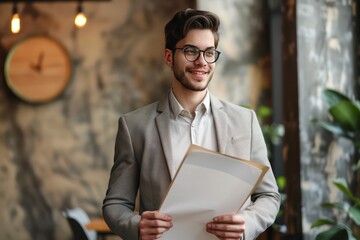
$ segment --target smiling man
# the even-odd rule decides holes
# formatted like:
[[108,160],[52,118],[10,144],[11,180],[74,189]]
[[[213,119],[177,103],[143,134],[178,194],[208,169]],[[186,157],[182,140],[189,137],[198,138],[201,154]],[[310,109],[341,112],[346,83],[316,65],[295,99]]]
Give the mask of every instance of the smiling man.
[[[208,87],[215,70],[215,62],[219,59],[220,53],[217,49],[219,38],[218,30],[220,22],[218,17],[212,12],[188,9],[176,13],[165,27],[165,62],[173,73],[172,86],[167,95],[159,101],[120,117],[115,147],[114,164],[112,168],[108,188],[103,206],[103,215],[111,230],[126,240],[140,240],[160,239],[164,232],[168,231],[173,225],[171,217],[158,211],[163,198],[189,146],[193,144],[228,155],[261,163],[270,167],[265,143],[255,113],[251,110],[220,100],[209,92]],[[280,197],[271,167],[258,187],[239,213],[229,213],[209,219],[209,223],[204,223],[204,227],[208,233],[222,240],[229,239],[253,240],[274,222],[279,207]],[[139,213],[134,212],[136,198],[138,191],[140,198]]]

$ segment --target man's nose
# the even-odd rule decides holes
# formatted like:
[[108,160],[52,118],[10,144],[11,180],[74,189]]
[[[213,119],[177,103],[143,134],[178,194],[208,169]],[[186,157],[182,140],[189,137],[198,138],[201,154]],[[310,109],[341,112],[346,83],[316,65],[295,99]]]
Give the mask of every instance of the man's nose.
[[202,52],[200,52],[199,55],[198,59],[195,61],[196,66],[197,65],[201,65],[203,66],[207,64],[207,63],[204,57],[204,53]]

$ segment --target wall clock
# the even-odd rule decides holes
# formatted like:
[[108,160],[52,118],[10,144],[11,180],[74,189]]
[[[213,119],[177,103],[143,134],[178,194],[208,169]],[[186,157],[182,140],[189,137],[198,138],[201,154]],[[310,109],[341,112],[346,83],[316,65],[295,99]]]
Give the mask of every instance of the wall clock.
[[72,72],[72,61],[66,49],[56,40],[48,36],[32,36],[21,41],[12,47],[5,61],[5,70],[4,68],[6,82],[9,87],[20,99],[33,103],[43,103],[51,101],[61,95],[70,81]]

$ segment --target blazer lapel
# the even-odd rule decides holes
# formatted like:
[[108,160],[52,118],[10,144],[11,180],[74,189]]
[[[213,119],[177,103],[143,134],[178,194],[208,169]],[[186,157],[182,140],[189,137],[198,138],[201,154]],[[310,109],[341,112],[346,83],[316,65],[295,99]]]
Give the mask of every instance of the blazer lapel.
[[215,97],[211,94],[210,97],[212,111],[214,119],[215,131],[216,131],[217,139],[218,149],[220,153],[226,153],[226,147],[228,136],[228,118],[226,114],[223,110],[223,104]]
[[[168,170],[171,177],[175,174],[171,173],[172,165],[170,160],[172,156],[171,154],[170,137],[170,128],[169,124],[170,114],[168,99],[168,97],[165,97],[159,102],[157,110],[158,110],[159,114],[156,118],[156,124],[161,140],[162,149],[164,153],[166,159]],[[217,137],[218,150],[222,153],[226,153],[227,142],[228,136],[228,119],[227,115],[223,110],[223,104],[215,97],[211,93],[210,98],[212,111],[214,119],[215,130]]]
[[170,159],[171,159],[172,154],[171,156],[170,135],[170,125],[169,127],[170,119],[170,114],[169,109],[168,98],[166,97],[159,102],[157,110],[158,110],[159,114],[156,118],[156,123],[157,129],[159,133],[161,141],[162,149],[164,153],[166,160],[169,173],[170,176],[173,176],[170,174],[172,168]]

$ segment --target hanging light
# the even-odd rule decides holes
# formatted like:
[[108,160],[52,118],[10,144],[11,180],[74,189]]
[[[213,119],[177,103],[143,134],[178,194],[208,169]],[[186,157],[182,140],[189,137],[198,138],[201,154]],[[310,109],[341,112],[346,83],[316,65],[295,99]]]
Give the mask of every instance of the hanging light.
[[81,28],[84,27],[87,21],[87,19],[83,11],[82,2],[81,0],[80,0],[77,8],[77,14],[75,18],[74,22],[77,28]]
[[15,1],[13,8],[11,24],[11,32],[15,34],[20,32],[20,17],[17,9],[17,5]]

